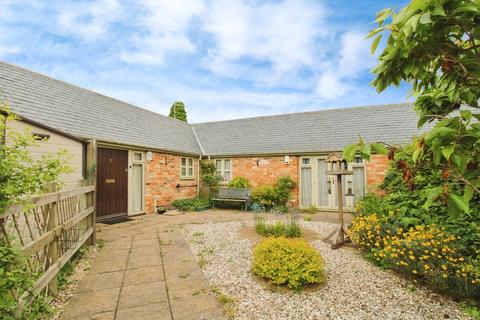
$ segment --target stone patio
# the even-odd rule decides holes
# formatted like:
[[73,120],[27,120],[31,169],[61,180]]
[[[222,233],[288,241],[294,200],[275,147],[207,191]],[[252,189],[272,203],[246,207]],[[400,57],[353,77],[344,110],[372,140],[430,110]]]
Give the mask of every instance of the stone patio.
[[[220,319],[224,319],[222,307],[210,289],[208,283],[180,231],[177,226],[184,224],[227,221],[243,221],[252,219],[252,214],[234,210],[209,210],[202,213],[191,213],[173,216],[157,215],[145,215],[136,217],[124,222],[111,225],[97,223],[97,239],[102,240],[105,244],[85,277],[81,281],[75,294],[62,314],[60,319]],[[313,220],[336,221],[336,215],[319,213],[312,216]]]

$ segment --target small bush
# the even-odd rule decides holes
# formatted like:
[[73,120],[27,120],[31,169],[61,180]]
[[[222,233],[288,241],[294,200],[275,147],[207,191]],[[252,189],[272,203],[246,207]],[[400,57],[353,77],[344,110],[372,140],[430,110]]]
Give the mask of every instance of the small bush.
[[319,284],[325,282],[325,277],[323,269],[324,262],[321,256],[309,243],[302,239],[289,239],[281,237],[279,238],[269,238],[263,241],[254,248],[252,272],[256,275],[266,279],[277,285],[285,285],[290,288],[298,290],[309,284]]
[[253,190],[251,196],[251,200],[258,203],[268,211],[272,209],[275,205],[276,201],[276,196],[274,187],[270,185],[262,185],[260,186],[259,186]]
[[274,187],[276,196],[276,204],[285,206],[287,204],[291,197],[292,192],[296,185],[295,181],[290,177],[288,176],[281,176],[283,177],[279,177]]
[[178,199],[174,201],[173,201],[172,205],[181,211],[189,212],[190,211],[194,211],[198,208],[206,206],[208,206],[211,204],[209,199],[197,198],[189,198],[187,199]]
[[258,216],[260,217],[255,217],[255,229],[258,234],[267,237],[289,237],[287,238],[300,237],[301,235],[301,230],[299,225],[296,219],[290,217],[289,222],[285,223],[278,221],[273,224],[266,224],[264,217]]
[[249,180],[243,177],[236,177],[229,182],[228,187],[231,188],[250,188],[250,184]]

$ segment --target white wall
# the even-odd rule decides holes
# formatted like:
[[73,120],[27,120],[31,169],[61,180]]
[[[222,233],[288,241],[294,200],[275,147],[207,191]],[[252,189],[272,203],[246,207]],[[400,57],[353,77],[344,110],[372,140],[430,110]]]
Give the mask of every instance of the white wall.
[[14,120],[8,123],[9,132],[13,130],[22,132],[25,128],[29,128],[32,133],[48,134],[50,136],[48,141],[37,141],[38,146],[35,146],[30,148],[33,159],[38,159],[43,155],[50,153],[54,153],[60,150],[67,150],[70,157],[68,163],[73,172],[61,175],[59,180],[64,183],[63,190],[70,189],[80,186],[82,178],[83,147],[82,143],[73,139],[31,124],[18,120]]

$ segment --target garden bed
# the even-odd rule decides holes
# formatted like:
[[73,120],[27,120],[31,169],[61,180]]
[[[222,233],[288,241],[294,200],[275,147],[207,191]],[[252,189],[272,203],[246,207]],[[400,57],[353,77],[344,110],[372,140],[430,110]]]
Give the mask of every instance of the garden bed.
[[[317,290],[307,290],[299,293],[283,290],[274,291],[268,289],[251,274],[252,249],[255,242],[241,235],[242,229],[254,225],[238,222],[227,223],[188,225],[184,228],[185,235],[195,256],[202,260],[203,270],[211,285],[236,301],[236,319],[427,319],[465,319],[455,302],[423,288],[414,286],[409,282],[388,271],[379,268],[364,260],[356,250],[347,247],[339,250],[331,250],[330,245],[312,238],[311,242],[324,258],[327,283]],[[332,224],[316,222],[302,222],[302,227],[307,228],[321,235],[325,235],[336,226]]]

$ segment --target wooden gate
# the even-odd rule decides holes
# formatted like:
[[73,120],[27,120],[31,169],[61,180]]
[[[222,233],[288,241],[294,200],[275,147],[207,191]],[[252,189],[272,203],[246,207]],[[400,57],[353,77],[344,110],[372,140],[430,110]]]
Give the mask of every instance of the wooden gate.
[[128,206],[128,151],[122,150],[102,148],[98,148],[97,159],[97,219],[101,220],[123,216],[127,216]]

